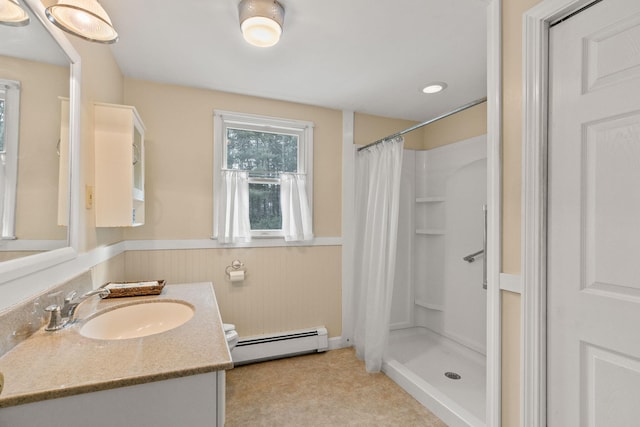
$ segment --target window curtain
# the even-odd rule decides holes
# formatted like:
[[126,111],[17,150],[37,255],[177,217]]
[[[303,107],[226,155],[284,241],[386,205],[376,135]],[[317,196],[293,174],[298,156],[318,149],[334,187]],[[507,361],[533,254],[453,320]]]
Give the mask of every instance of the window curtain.
[[234,243],[247,242],[251,241],[251,231],[249,215],[249,192],[248,173],[244,171],[230,170],[226,170],[221,172],[221,179],[220,192],[218,200],[217,213],[216,237],[220,243]]
[[280,199],[282,215],[282,229],[285,241],[307,241],[313,239],[312,226],[312,216],[308,200],[306,188],[306,175],[287,173],[282,173],[280,176],[281,181],[280,186]]
[[5,223],[6,219],[4,208],[7,191],[6,187],[7,183],[6,176],[6,153],[0,153],[0,238],[10,234],[5,231],[6,225]]
[[379,372],[382,366],[382,362],[388,339],[391,304],[395,270],[399,206],[400,185],[403,147],[402,137],[373,146],[360,152],[356,157],[356,211],[354,293],[355,314],[354,333],[354,341],[357,356],[365,361],[366,371],[371,372]]

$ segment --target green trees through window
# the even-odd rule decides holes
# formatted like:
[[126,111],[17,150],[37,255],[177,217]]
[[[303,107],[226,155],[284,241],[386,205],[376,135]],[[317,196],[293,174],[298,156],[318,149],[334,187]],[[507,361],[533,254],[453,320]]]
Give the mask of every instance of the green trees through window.
[[298,172],[298,152],[299,136],[290,134],[257,131],[227,127],[226,152],[226,168],[249,171],[249,195],[250,221],[252,230],[278,230],[282,228],[282,222],[280,204],[280,194],[279,173],[284,172]]
[[267,173],[292,172],[297,172],[298,150],[298,136],[276,133],[262,132],[231,128],[227,128],[227,168],[249,171],[254,175]]

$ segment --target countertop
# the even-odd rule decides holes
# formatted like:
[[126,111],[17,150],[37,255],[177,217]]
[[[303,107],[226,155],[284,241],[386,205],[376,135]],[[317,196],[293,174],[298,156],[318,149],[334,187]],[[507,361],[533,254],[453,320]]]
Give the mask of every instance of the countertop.
[[[5,384],[0,396],[0,408],[85,393],[229,369],[234,367],[226,342],[212,283],[199,283],[166,285],[160,295],[150,296],[101,299],[97,296],[89,298],[78,307],[75,323],[59,331],[47,332],[42,328],[0,358],[0,372],[4,374]],[[178,300],[186,302],[196,308],[193,317],[181,326],[165,332],[145,337],[120,340],[99,340],[84,337],[78,332],[88,318],[95,312],[152,299],[161,300]]]

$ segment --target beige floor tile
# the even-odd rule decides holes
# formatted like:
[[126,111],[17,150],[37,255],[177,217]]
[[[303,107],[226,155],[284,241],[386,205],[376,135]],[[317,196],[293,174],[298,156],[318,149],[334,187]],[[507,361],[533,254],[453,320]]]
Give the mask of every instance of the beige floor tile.
[[226,427],[245,426],[415,426],[440,427],[446,425],[414,399],[384,374],[368,374],[362,362],[355,357],[354,350],[350,348],[236,367],[227,372]]

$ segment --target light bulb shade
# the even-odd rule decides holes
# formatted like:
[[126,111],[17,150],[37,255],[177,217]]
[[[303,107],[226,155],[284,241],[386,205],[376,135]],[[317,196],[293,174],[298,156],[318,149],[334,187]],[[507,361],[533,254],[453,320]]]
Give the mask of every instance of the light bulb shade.
[[115,43],[118,39],[118,35],[113,26],[109,17],[106,12],[96,0],[59,0],[56,4],[49,7],[45,10],[48,19],[57,26],[65,31],[90,41],[102,43]]
[[284,14],[284,8],[280,3],[274,0],[242,0],[239,4],[239,14],[242,33],[246,41],[251,44],[260,47],[269,47],[275,45],[279,40],[283,30]]
[[16,0],[0,0],[0,24],[11,26],[22,26],[26,25],[30,22],[30,18],[24,9],[20,6]]

